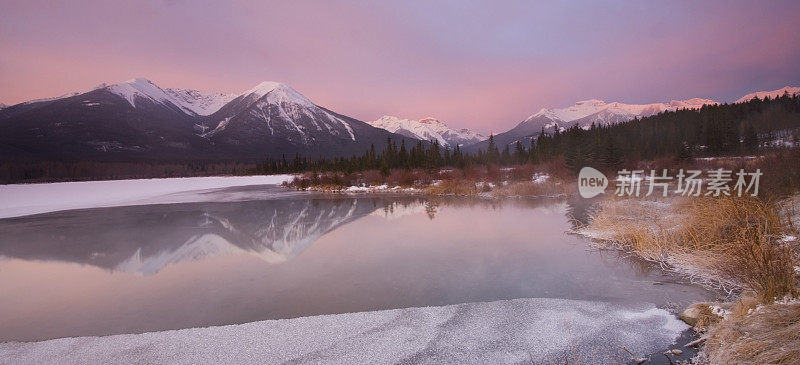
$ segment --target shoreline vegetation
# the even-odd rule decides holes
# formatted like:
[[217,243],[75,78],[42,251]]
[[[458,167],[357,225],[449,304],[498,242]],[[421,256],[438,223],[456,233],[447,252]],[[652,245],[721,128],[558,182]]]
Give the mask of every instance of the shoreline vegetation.
[[[612,182],[604,195],[596,201],[585,222],[579,222],[573,232],[591,239],[596,247],[617,249],[658,265],[664,270],[677,273],[691,282],[727,294],[727,302],[695,303],[679,316],[694,328],[699,338],[688,345],[701,347],[694,363],[764,363],[787,364],[800,362],[800,265],[800,149],[774,150],[763,156],[738,156],[681,160],[676,158],[635,162],[629,169],[667,169],[674,175],[678,168],[704,170],[723,168],[733,170],[762,171],[759,195],[755,197],[616,197]],[[309,173],[300,174],[284,185],[295,189],[335,194],[408,194],[434,196],[468,196],[489,199],[558,197],[574,197],[577,193],[576,173],[563,158],[548,163],[507,166],[473,166],[463,169],[455,168],[377,171]],[[604,169],[608,176],[615,176],[614,172]]]
[[784,96],[731,104],[707,105],[698,110],[679,110],[611,125],[592,124],[586,128],[554,126],[551,133],[543,128],[540,134],[498,147],[491,135],[483,149],[441,147],[437,142],[419,142],[414,146],[388,139],[384,146],[372,146],[362,155],[312,159],[304,155],[272,157],[257,164],[184,162],[171,165],[158,162],[136,164],[134,169],[124,163],[56,162],[6,162],[0,165],[0,183],[93,179],[137,176],[162,177],[178,175],[249,174],[295,174],[295,178],[284,186],[300,190],[336,194],[422,194],[432,196],[469,196],[492,199],[558,197],[574,197],[577,192],[577,171],[588,165],[613,178],[621,170],[667,171],[674,177],[679,169],[705,171],[722,168],[734,171],[761,171],[759,195],[751,198],[672,197],[663,199],[613,197],[614,187],[610,186],[596,207],[574,232],[594,239],[598,247],[609,247],[629,252],[704,285],[726,291],[730,301],[723,303],[695,303],[680,315],[701,334],[696,344],[705,343],[695,361],[715,364],[742,363],[800,364],[800,288],[800,248],[797,240],[800,217],[800,96]]
[[575,187],[567,183],[562,176],[564,172],[554,164],[546,165],[521,165],[512,167],[486,166],[477,165],[466,169],[446,168],[436,170],[414,169],[395,169],[388,173],[372,170],[347,174],[334,172],[318,173],[314,172],[301,174],[283,185],[297,190],[339,194],[367,193],[374,194],[401,194],[451,196],[467,196],[483,198],[538,197],[565,197],[575,192]]

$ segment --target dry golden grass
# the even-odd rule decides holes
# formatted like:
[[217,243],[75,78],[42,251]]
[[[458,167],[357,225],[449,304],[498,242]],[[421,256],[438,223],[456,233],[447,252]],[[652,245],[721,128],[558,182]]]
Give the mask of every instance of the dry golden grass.
[[476,186],[475,182],[462,179],[454,179],[452,180],[444,180],[435,185],[429,186],[426,190],[426,194],[437,195],[446,195],[469,196],[473,196],[478,194],[479,190]]
[[790,245],[783,242],[782,238],[788,233],[791,226],[787,217],[782,216],[776,204],[752,198],[728,198],[714,199],[695,199],[690,206],[689,223],[685,225],[679,242],[691,250],[705,253],[717,258],[710,266],[723,276],[742,283],[744,287],[758,293],[762,301],[769,302],[788,294],[793,295],[798,293],[795,285],[794,270],[797,260]]
[[601,203],[601,207],[591,218],[591,222],[582,231],[588,235],[606,240],[619,246],[624,250],[635,253],[646,260],[655,261],[662,261],[666,255],[673,253],[679,248],[676,234],[682,226],[683,218],[677,211],[676,205],[683,205],[679,200],[673,199],[667,202],[611,198]]
[[569,193],[568,189],[573,185],[569,184],[564,184],[551,178],[543,182],[526,181],[518,182],[512,182],[504,186],[498,186],[492,190],[492,195],[495,197],[525,197],[548,196],[555,196]]
[[715,364],[800,364],[800,302],[768,304],[755,310],[752,303],[745,305],[748,310],[736,310],[723,321],[711,327],[703,351],[710,363]]
[[794,268],[797,264],[797,258],[789,245],[781,241],[782,237],[791,231],[791,224],[775,204],[752,198],[726,198],[671,199],[669,203],[634,200],[611,200],[604,203],[585,231],[596,237],[609,239],[626,250],[633,252],[646,259],[690,268],[710,280],[725,284],[733,284],[757,293],[762,301],[769,302],[788,294],[796,295],[797,291]]
[[626,199],[605,201],[588,226],[581,230],[588,235],[610,240],[624,249],[633,252],[646,259],[683,267],[683,272],[701,276],[713,282],[737,285],[750,294],[743,296],[730,307],[730,314],[722,320],[711,311],[708,305],[696,304],[701,311],[694,328],[706,328],[708,332],[702,354],[711,364],[800,364],[800,302],[773,302],[778,298],[789,298],[798,296],[797,278],[794,269],[798,264],[798,249],[795,242],[785,242],[784,235],[797,235],[796,197],[777,203],[751,198],[703,198],[689,199],[673,198],[665,202],[658,202]]

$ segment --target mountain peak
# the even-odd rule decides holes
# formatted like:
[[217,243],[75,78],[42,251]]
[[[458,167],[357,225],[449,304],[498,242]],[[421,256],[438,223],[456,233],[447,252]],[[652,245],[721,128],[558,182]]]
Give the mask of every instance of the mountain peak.
[[587,105],[605,105],[606,103],[605,101],[597,99],[588,99],[586,100],[577,101],[574,105],[576,106]]
[[252,88],[244,92],[243,95],[255,94],[260,97],[280,87],[288,87],[280,82],[267,81],[263,81]]
[[154,85],[153,82],[146,78],[140,77],[136,77],[138,78],[133,78],[126,81],[123,83],[130,84],[149,84]]
[[367,123],[372,126],[410,137],[428,141],[435,140],[441,145],[446,146],[452,146],[470,144],[484,140],[487,138],[467,129],[456,130],[452,129],[437,119],[432,117],[427,117],[419,120],[403,119],[393,116],[384,115],[381,118]]
[[178,105],[165,91],[146,78],[134,78],[122,83],[106,86],[105,89],[127,100],[132,107],[136,108],[136,100],[140,98],[147,99],[159,104],[170,103],[176,106]]
[[271,81],[264,81],[242,94],[243,96],[254,95],[256,100],[263,98],[266,94],[267,98],[267,101],[271,103],[284,103],[295,104],[307,107],[316,106],[308,98],[301,94],[291,87],[283,83]]
[[745,102],[749,101],[755,98],[763,99],[767,97],[774,99],[775,98],[783,96],[785,93],[791,96],[795,95],[800,94],[800,87],[785,86],[785,87],[778,89],[770,91],[760,91],[748,94],[739,99],[735,101],[736,103]]
[[568,107],[560,109],[556,108],[544,108],[527,118],[523,123],[541,117],[547,118],[555,122],[571,122],[594,116],[592,120],[586,123],[597,122],[603,124],[625,120],[657,114],[661,112],[682,109],[698,109],[707,104],[718,104],[713,100],[698,98],[693,98],[688,100],[673,100],[667,103],[635,104],[629,104],[618,102],[612,102],[608,103],[602,100],[592,99],[579,101]]

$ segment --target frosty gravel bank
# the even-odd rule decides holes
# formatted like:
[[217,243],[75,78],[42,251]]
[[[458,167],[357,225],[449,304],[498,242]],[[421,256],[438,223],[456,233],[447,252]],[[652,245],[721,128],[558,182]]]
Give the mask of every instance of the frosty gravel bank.
[[241,186],[280,184],[291,179],[292,175],[270,175],[266,176],[193,177],[185,178],[143,179],[53,183],[0,185],[0,218],[5,218],[73,209],[160,203],[169,203],[193,201],[195,197],[185,194],[178,198],[168,199],[167,195],[185,192]]
[[60,363],[246,363],[507,363],[561,363],[566,357],[588,363],[624,362],[630,357],[616,346],[623,346],[637,354],[653,353],[667,348],[687,326],[666,311],[649,306],[621,306],[604,303],[556,299],[518,299],[483,303],[472,303],[435,307],[413,308],[263,321],[237,325],[101,337],[68,338],[29,343],[0,343],[0,363],[29,364]]

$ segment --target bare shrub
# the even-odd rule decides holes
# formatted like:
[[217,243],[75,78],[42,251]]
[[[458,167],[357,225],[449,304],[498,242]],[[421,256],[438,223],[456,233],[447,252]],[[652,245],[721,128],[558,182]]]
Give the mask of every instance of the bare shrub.
[[742,283],[745,287],[757,292],[763,301],[768,302],[788,294],[796,294],[794,271],[796,260],[789,245],[781,241],[789,225],[774,204],[753,198],[726,198],[712,199],[696,199],[691,206],[690,222],[684,229],[680,243],[686,245],[691,249],[708,252],[720,258],[713,264],[713,268],[725,276]]
[[465,169],[464,174],[464,178],[468,180],[472,180],[476,181],[483,180],[486,175],[486,167],[482,165],[471,165]]
[[456,179],[454,180],[442,180],[439,184],[428,187],[426,191],[428,194],[439,195],[448,195],[471,196],[476,195],[479,191],[474,182],[461,179]]
[[734,312],[723,321],[709,329],[707,341],[703,350],[710,363],[715,364],[800,364],[800,302],[796,302],[778,303],[757,307],[753,307],[744,312]]
[[383,175],[377,170],[368,170],[362,172],[360,182],[361,183],[368,186],[379,185],[383,184],[385,180]]
[[752,198],[700,198],[684,201],[675,199],[668,203],[624,199],[607,201],[583,231],[592,236],[611,240],[625,250],[633,252],[648,260],[682,266],[693,275],[700,275],[723,286],[736,285],[754,292],[765,302],[791,294],[797,294],[794,275],[794,267],[797,263],[797,258],[789,245],[781,240],[791,226],[775,204]]
[[531,180],[535,170],[534,165],[528,164],[524,165],[518,165],[513,167],[509,174],[509,179],[513,181],[529,181]]
[[524,197],[547,196],[554,196],[566,193],[564,186],[564,184],[560,184],[552,180],[549,180],[541,183],[530,181],[518,182],[512,183],[506,186],[500,186],[493,190],[493,195],[496,197]]

